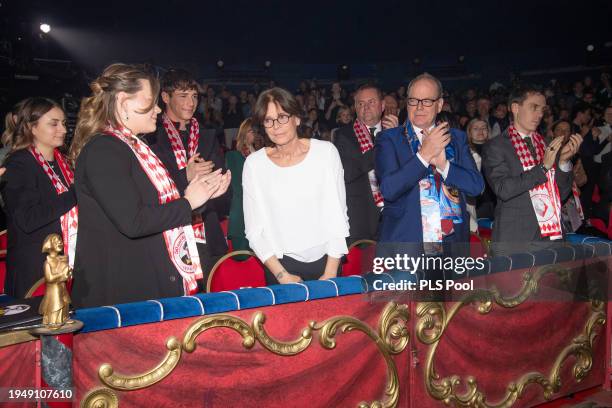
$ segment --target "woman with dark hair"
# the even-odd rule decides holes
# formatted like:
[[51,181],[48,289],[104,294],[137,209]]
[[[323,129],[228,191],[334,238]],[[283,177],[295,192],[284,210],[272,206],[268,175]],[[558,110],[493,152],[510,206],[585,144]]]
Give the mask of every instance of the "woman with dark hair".
[[81,219],[74,272],[73,303],[76,307],[89,307],[192,294],[198,290],[197,280],[203,277],[192,225],[192,210],[199,208],[209,199],[217,197],[226,191],[230,181],[230,174],[221,175],[220,170],[204,175],[199,175],[191,180],[182,197],[162,162],[139,136],[156,130],[156,116],[160,111],[157,102],[159,84],[156,78],[142,67],[136,65],[112,64],[91,84],[92,96],[83,99],[70,155],[76,162],[75,181]]
[[343,169],[338,152],[332,143],[315,139],[299,138],[298,131],[301,110],[295,98],[285,89],[273,88],[261,93],[254,109],[254,120],[263,126],[271,146],[249,155],[244,165],[243,178],[244,210],[246,234],[251,247],[267,268],[266,275],[268,283],[289,283],[304,280],[336,278],[341,257],[348,252],[345,239],[349,234],[345,187]]
[[45,256],[41,251],[43,242],[48,235],[54,233],[64,235],[65,253],[73,264],[77,227],[77,219],[76,200],[73,185],[73,174],[68,162],[58,149],[64,144],[66,132],[65,117],[62,109],[54,100],[36,97],[23,100],[14,113],[14,124],[2,138],[11,142],[11,151],[6,161],[7,173],[4,177],[6,183],[2,191],[7,217],[8,240],[7,257],[7,274],[5,291],[8,295],[20,298],[43,276],[43,264]]

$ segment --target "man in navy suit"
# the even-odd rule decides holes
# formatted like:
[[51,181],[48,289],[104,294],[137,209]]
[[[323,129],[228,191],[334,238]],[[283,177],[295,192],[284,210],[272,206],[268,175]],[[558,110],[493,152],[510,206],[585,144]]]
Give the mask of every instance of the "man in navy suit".
[[456,129],[450,129],[447,122],[435,124],[436,115],[441,111],[443,103],[441,82],[425,72],[417,77],[408,86],[407,111],[408,119],[404,125],[386,130],[376,139],[375,154],[376,171],[384,201],[379,242],[420,242],[445,243],[469,242],[469,215],[465,207],[466,195],[477,196],[484,190],[484,181],[474,162],[467,143],[465,133]]

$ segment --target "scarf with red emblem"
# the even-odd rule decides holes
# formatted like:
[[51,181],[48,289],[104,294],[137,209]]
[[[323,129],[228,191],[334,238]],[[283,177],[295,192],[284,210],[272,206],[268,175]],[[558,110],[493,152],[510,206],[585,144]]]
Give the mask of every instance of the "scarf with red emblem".
[[[561,202],[558,187],[555,178],[556,169],[553,167],[546,173],[547,181],[529,190],[531,201],[539,224],[540,232],[543,237],[549,237],[554,240],[562,238],[561,215]],[[528,171],[535,166],[541,163],[544,157],[545,143],[540,133],[534,132],[531,136],[537,157],[533,157],[522,137],[512,124],[508,129],[509,136],[516,153],[519,158],[524,171]]]

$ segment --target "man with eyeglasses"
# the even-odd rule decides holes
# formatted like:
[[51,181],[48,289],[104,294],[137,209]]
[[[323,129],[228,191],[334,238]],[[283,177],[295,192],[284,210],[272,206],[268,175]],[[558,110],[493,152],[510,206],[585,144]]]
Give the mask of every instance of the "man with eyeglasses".
[[380,210],[383,205],[383,198],[380,191],[374,170],[374,141],[383,128],[395,128],[398,124],[396,113],[389,113],[383,117],[385,106],[381,91],[376,85],[367,83],[360,86],[355,93],[355,106],[357,119],[350,124],[340,128],[336,131],[334,141],[343,165],[346,190],[350,231],[349,244],[360,239],[377,239],[380,216]]
[[581,134],[574,134],[566,140],[562,137],[554,139],[547,148],[544,140],[537,130],[547,108],[545,95],[538,88],[527,85],[517,87],[512,93],[508,102],[513,116],[513,122],[502,134],[485,145],[483,151],[483,165],[485,174],[497,198],[492,236],[493,244],[492,248],[496,254],[507,254],[520,251],[529,251],[544,247],[543,241],[557,240],[563,237],[561,218],[561,203],[572,191],[573,172],[570,160],[576,153],[582,142]]
[[443,107],[442,86],[438,79],[424,72],[412,80],[408,87],[407,110],[408,119],[404,125],[384,131],[376,140],[376,169],[384,202],[379,242],[426,242],[426,248],[440,247],[441,243],[469,242],[469,215],[466,209],[466,196],[478,196],[484,188],[484,181],[474,162],[467,143],[465,133],[456,129],[450,129],[446,122],[436,124],[436,117]]

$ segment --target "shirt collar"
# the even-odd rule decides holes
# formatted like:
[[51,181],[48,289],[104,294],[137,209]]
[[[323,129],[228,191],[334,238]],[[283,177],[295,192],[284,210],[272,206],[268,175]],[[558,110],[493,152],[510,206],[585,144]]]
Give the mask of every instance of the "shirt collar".
[[517,130],[517,132],[518,132],[522,139],[529,138],[531,139],[531,135],[530,134],[526,134],[521,132]]
[[368,129],[369,130],[371,128],[375,128],[375,134],[380,133],[378,132],[382,131],[382,125],[380,120],[376,125],[372,126],[369,126],[364,123],[362,124],[365,125]]
[[[413,128],[417,137],[421,142],[423,134],[423,129],[420,128],[414,125],[412,125]],[[431,131],[435,126],[436,125],[431,125],[428,129],[428,131]]]

